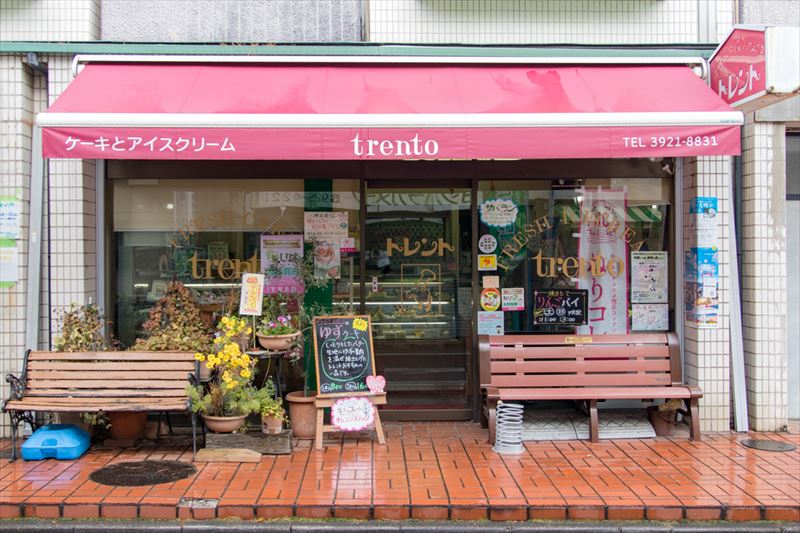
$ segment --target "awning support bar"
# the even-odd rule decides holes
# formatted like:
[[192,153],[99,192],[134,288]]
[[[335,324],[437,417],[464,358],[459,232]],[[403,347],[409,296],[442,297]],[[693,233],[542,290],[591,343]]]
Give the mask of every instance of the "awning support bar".
[[38,350],[40,304],[42,244],[41,240],[43,220],[44,180],[44,161],[42,153],[42,130],[40,126],[34,126],[33,130],[31,162],[30,216],[29,221],[28,256],[28,272],[26,290],[26,305],[25,346],[26,350]]

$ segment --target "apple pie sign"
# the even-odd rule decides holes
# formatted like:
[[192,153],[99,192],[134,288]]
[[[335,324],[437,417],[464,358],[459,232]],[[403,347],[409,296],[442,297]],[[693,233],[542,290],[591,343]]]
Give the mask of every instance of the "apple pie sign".
[[331,424],[341,431],[361,431],[373,425],[375,418],[374,407],[371,401],[365,397],[351,397],[338,400],[331,405]]

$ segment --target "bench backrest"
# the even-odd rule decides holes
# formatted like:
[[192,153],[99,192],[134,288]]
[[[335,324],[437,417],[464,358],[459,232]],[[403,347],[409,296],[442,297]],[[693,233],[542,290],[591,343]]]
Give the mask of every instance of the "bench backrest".
[[185,398],[189,373],[195,372],[194,354],[187,352],[147,352],[128,351],[120,352],[29,352],[25,371],[25,397],[77,397],[110,399],[117,398],[164,398],[168,397]]
[[577,335],[511,335],[479,337],[480,363],[480,381],[482,387],[528,388],[549,387],[646,386],[668,386],[682,383],[679,341],[674,332],[645,334],[581,336]]

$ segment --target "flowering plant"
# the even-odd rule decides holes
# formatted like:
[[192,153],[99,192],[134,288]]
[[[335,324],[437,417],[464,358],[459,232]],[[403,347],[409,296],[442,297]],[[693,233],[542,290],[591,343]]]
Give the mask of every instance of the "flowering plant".
[[261,324],[258,329],[258,333],[265,336],[276,335],[284,335],[293,334],[299,330],[292,324],[292,319],[290,315],[279,315],[276,319],[272,320],[267,318],[262,319]]
[[208,369],[216,372],[216,376],[212,381],[206,392],[202,386],[195,387],[189,386],[188,391],[193,410],[210,416],[235,416],[246,415],[259,410],[260,402],[254,398],[256,390],[252,385],[253,371],[256,361],[243,351],[248,347],[252,328],[248,326],[245,319],[225,315],[220,321],[211,352],[206,354],[199,352],[195,354],[195,359],[205,364]]

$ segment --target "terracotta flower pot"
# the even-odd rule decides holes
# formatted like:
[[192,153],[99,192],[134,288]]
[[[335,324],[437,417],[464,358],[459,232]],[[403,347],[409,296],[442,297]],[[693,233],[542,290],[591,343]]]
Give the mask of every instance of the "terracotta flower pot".
[[119,440],[135,440],[143,435],[146,423],[147,416],[147,412],[110,412],[108,415],[111,426],[109,430],[112,438]]
[[257,334],[258,339],[260,346],[266,350],[277,351],[288,350],[300,334],[300,331],[291,334],[281,335],[267,335]]
[[316,428],[316,408],[314,403],[315,395],[305,396],[303,391],[295,391],[287,394],[286,399],[289,405],[289,416],[293,437],[299,439],[314,439]]
[[198,377],[200,381],[204,383],[210,381],[212,373],[212,370],[210,370],[204,361],[199,363],[199,375]]
[[261,418],[262,424],[262,433],[269,434],[278,434],[282,432],[283,426],[283,421],[282,417],[276,416],[263,416],[263,414]]
[[203,414],[202,417],[206,426],[211,432],[218,433],[231,433],[237,430],[244,422],[246,415],[239,416],[223,417],[211,416]]

